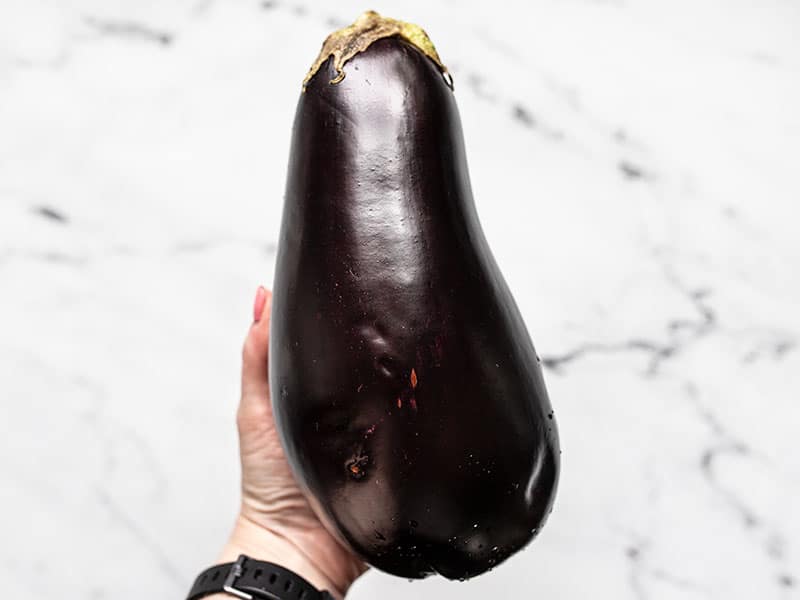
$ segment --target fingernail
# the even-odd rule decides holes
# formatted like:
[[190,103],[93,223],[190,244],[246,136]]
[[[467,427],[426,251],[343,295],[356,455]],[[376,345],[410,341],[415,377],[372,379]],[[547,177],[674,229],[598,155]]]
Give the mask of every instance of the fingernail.
[[254,322],[259,322],[263,314],[266,302],[266,290],[263,286],[259,286],[256,293],[254,304],[253,312]]

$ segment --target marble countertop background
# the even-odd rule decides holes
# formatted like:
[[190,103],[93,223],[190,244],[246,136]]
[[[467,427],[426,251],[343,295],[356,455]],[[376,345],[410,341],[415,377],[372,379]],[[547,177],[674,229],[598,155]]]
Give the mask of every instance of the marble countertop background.
[[240,351],[256,286],[272,280],[291,124],[301,81],[326,34],[369,8],[424,25],[454,75],[477,204],[486,233],[537,345],[561,429],[563,472],[555,512],[536,543],[491,573],[463,584],[434,579],[411,583],[372,571],[355,584],[349,599],[631,599],[800,599],[800,236],[800,4],[791,0],[581,0],[471,3],[449,0],[312,3],[308,0],[2,0],[0,11],[0,586],[4,598],[136,599],[182,598],[195,574],[215,557],[229,531],[238,502],[238,462],[234,424]]

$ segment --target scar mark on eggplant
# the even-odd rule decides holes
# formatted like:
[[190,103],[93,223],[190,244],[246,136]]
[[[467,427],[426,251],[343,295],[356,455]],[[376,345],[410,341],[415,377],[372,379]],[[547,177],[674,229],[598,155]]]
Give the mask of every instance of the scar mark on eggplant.
[[375,366],[379,373],[385,377],[391,379],[396,377],[396,373],[395,360],[390,356],[384,355],[375,358]]
[[64,224],[68,223],[68,218],[64,214],[57,210],[51,207],[45,206],[38,206],[34,208],[35,215],[36,213],[39,216],[58,223],[60,224]]
[[796,582],[794,577],[788,574],[783,574],[778,577],[778,582],[782,587],[789,588],[793,588]]
[[418,384],[418,377],[414,368],[412,368],[409,378],[409,384],[402,389],[396,400],[397,409],[402,409],[407,401],[409,407],[415,412],[417,411],[418,407],[417,401],[415,397],[415,390]]
[[355,480],[362,480],[366,475],[366,469],[369,463],[369,459],[368,455],[364,454],[363,450],[359,449],[355,456],[350,459],[346,464],[346,469],[351,478]]
[[103,20],[91,17],[87,17],[83,21],[89,26],[101,33],[107,35],[126,37],[146,41],[157,43],[163,46],[168,46],[174,41],[174,35],[170,33],[152,28],[143,24],[131,21],[123,21]]

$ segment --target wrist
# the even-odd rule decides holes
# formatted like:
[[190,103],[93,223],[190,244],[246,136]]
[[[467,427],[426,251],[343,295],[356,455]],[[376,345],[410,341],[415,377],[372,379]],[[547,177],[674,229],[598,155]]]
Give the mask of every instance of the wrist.
[[[316,564],[296,542],[286,536],[266,528],[240,514],[237,518],[232,534],[218,557],[217,563],[235,562],[241,554],[262,561],[271,562],[290,570],[305,579],[319,590],[327,590],[338,599],[343,598],[350,584],[336,581],[327,575],[322,565]],[[230,596],[222,594],[209,597],[209,600],[228,600]]]

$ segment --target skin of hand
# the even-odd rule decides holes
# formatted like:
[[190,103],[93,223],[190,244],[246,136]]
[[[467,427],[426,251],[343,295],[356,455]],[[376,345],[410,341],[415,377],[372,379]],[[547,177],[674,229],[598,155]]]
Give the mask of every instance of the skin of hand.
[[[280,443],[272,411],[268,378],[268,357],[271,303],[271,292],[259,286],[254,305],[254,320],[248,332],[243,349],[241,399],[237,414],[242,476],[242,494],[240,512],[229,540],[219,558],[219,563],[235,561],[241,553],[256,559],[278,564],[302,576],[318,589],[325,589],[341,600],[355,579],[366,570],[366,565],[346,549],[325,529],[296,483]],[[230,599],[225,593],[208,597],[214,600]]]

